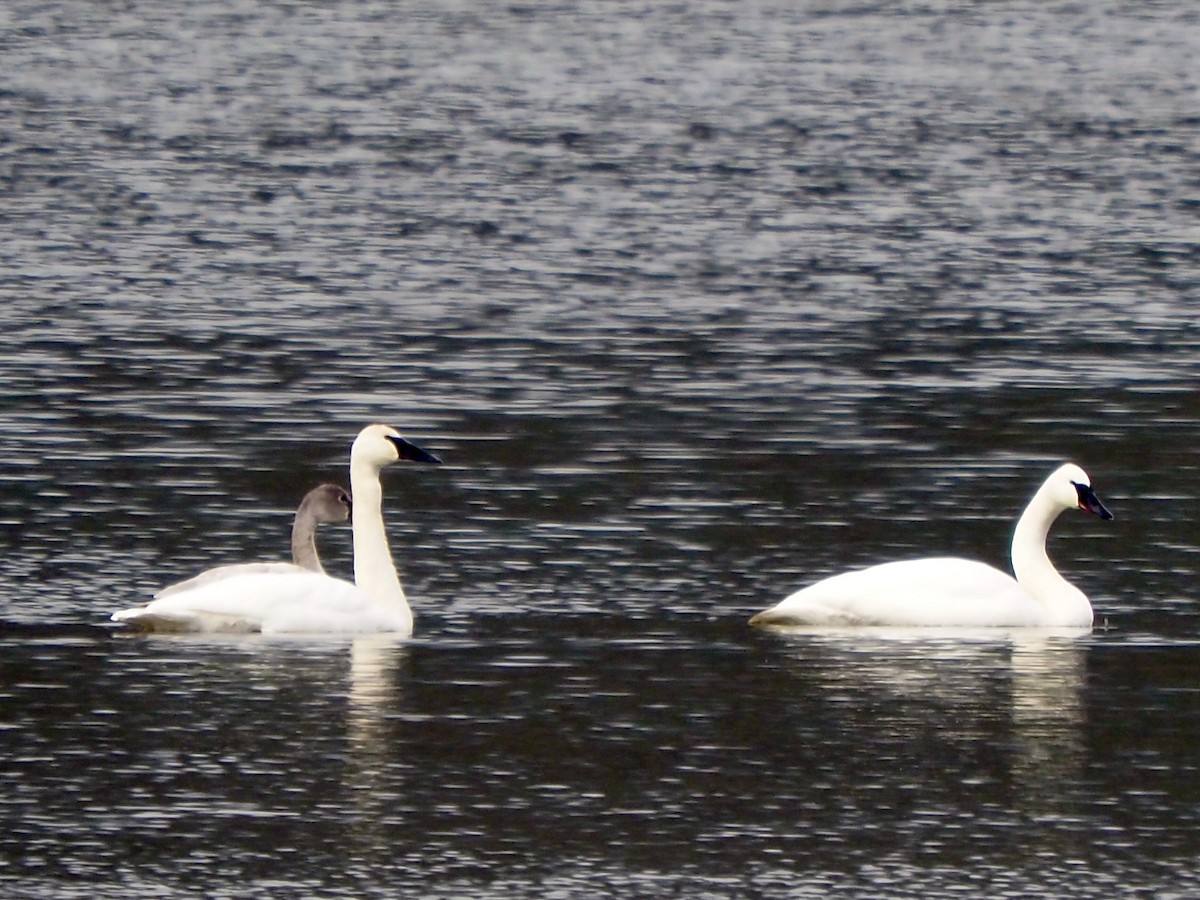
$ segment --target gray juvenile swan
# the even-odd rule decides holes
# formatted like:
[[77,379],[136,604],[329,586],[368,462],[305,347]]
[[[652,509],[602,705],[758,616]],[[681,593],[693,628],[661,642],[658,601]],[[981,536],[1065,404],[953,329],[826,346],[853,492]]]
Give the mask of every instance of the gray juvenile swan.
[[352,444],[350,458],[350,484],[355,507],[352,520],[355,582],[351,583],[319,572],[294,570],[237,574],[152,600],[144,606],[114,612],[112,619],[145,630],[200,632],[330,633],[341,634],[387,632],[407,636],[412,634],[413,618],[392,560],[382,517],[381,469],[402,459],[426,463],[439,463],[438,458],[403,439],[396,430],[376,423],[363,429]]
[[277,572],[282,573],[303,570],[325,573],[317,551],[315,538],[318,525],[343,523],[349,520],[352,508],[350,495],[338,485],[325,483],[309,491],[301,501],[294,518],[291,536],[292,562],[264,562],[227,564],[211,568],[192,577],[163,588],[154,595],[156,599],[187,591],[220,579],[256,572]]

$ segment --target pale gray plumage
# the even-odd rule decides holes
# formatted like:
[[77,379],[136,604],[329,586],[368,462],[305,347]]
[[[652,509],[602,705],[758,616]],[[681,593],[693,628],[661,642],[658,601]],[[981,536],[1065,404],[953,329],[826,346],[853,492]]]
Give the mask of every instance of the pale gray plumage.
[[349,493],[338,485],[327,483],[318,486],[307,493],[301,502],[294,517],[291,539],[292,562],[264,562],[228,564],[212,568],[190,578],[162,588],[154,596],[160,598],[184,592],[219,580],[250,573],[286,573],[296,571],[324,572],[316,547],[315,536],[319,524],[344,524],[351,516],[351,498]]

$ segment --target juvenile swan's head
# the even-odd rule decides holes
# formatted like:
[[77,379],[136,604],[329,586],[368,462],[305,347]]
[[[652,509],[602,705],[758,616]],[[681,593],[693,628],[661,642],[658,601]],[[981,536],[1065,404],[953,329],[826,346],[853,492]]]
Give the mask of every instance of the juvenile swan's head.
[[355,439],[351,451],[351,462],[368,464],[376,468],[381,468],[403,459],[412,461],[437,464],[441,462],[438,458],[404,439],[394,428],[380,424],[373,424],[364,428]]
[[352,507],[350,494],[338,485],[325,483],[309,491],[301,502],[300,510],[310,513],[316,522],[323,524],[335,524],[345,522],[350,518]]
[[1047,481],[1047,486],[1051,489],[1053,498],[1065,509],[1078,508],[1098,516],[1103,519],[1113,519],[1113,514],[1106,509],[1092,489],[1090,479],[1084,470],[1076,465],[1068,463],[1060,467]]

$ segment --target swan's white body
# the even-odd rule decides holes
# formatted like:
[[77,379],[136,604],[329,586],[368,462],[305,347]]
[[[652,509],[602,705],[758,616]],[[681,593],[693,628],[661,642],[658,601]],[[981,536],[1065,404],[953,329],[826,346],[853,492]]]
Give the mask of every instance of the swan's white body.
[[1091,627],[1094,611],[1085,595],[1057,572],[1046,554],[1045,543],[1051,523],[1066,509],[1083,508],[1104,518],[1113,518],[1091,491],[1089,477],[1077,466],[1067,464],[1055,471],[1035,494],[1016,525],[1010,554],[1016,579],[984,563],[949,557],[893,562],[833,576],[801,590],[751,619],[752,624],[783,625],[848,625],[998,627]]
[[355,583],[350,583],[319,572],[272,568],[241,572],[197,584],[194,588],[161,595],[145,606],[116,612],[111,619],[145,630],[185,632],[348,633],[390,632],[410,636],[414,621],[390,554],[382,516],[382,489],[379,478],[380,469],[403,458],[436,463],[438,459],[403,440],[395,430],[383,425],[371,425],[362,430],[352,445],[350,467],[351,492],[354,498],[353,533]]
[[245,633],[281,634],[292,633],[355,634],[377,632],[393,632],[406,637],[412,634],[413,618],[407,602],[385,604],[357,585],[323,574],[290,568],[242,573],[202,585],[192,590],[157,598],[145,606],[115,613],[112,619],[146,631],[164,632]]

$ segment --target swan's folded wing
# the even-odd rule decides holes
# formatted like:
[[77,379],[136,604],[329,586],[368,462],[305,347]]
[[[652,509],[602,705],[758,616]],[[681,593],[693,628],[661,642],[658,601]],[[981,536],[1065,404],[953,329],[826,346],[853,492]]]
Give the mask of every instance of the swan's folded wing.
[[155,599],[159,599],[190,590],[221,580],[247,574],[262,573],[284,574],[309,571],[309,569],[286,562],[257,562],[223,565],[206,570],[188,579],[167,586],[161,589],[154,595]]

